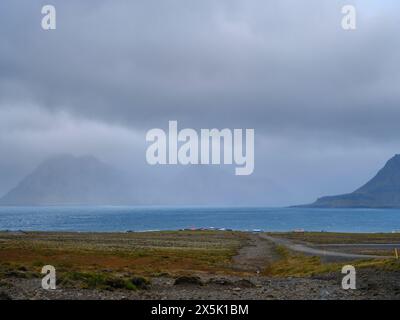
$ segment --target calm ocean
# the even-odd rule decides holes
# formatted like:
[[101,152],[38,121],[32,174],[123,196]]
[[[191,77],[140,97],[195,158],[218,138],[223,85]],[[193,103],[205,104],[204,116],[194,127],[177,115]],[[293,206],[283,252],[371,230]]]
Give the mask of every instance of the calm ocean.
[[108,231],[118,231],[175,230],[185,228],[200,228],[204,227],[225,228],[237,230],[244,230],[261,229],[267,231],[290,231],[296,229],[303,229],[307,231],[369,232],[391,232],[400,229],[400,209],[324,209],[243,207],[239,208],[217,207],[0,207],[0,230],[70,231],[91,231],[95,232]]

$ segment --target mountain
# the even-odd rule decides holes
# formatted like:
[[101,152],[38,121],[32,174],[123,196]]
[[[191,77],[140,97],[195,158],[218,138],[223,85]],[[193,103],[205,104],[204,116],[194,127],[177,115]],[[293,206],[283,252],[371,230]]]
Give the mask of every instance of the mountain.
[[400,155],[396,155],[385,164],[385,165],[373,178],[364,185],[352,193],[334,196],[327,196],[320,198],[312,204],[300,206],[299,207],[335,208],[395,208],[400,207]]
[[51,158],[45,161],[37,167],[34,171],[19,182],[17,186],[10,191],[0,199],[0,205],[15,205],[19,206],[42,205],[97,205],[130,204],[134,203],[132,195],[128,190],[131,190],[129,181],[123,174],[92,156],[75,157],[70,155],[62,155]]

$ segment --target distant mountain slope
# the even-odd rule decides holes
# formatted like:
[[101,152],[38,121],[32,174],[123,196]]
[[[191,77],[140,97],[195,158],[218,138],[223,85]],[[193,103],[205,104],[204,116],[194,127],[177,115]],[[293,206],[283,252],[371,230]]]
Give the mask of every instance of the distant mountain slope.
[[68,155],[62,155],[50,159],[44,162],[36,168],[36,170],[27,176],[13,189],[0,199],[0,205],[88,205],[127,204],[133,202],[128,182],[123,175],[113,168],[103,163],[92,156],[76,157]]
[[389,208],[400,207],[400,155],[396,155],[385,164],[385,165],[374,177],[363,186],[352,193],[334,196],[328,196],[320,198],[312,204],[300,206],[301,207],[337,208],[343,207],[344,208],[358,208],[362,207],[367,208]]

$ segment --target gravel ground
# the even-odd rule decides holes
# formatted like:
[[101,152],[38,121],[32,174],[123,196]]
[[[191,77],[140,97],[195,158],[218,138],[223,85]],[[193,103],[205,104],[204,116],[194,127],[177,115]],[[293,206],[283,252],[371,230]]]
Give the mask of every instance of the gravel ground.
[[357,273],[357,290],[342,290],[341,285],[341,274],[330,274],[318,277],[304,278],[289,278],[281,279],[258,276],[246,278],[230,277],[207,277],[203,276],[200,278],[201,284],[186,283],[178,285],[174,285],[175,279],[169,278],[153,278],[149,289],[136,291],[120,290],[109,291],[105,290],[76,289],[59,287],[51,292],[41,289],[40,279],[16,279],[10,278],[2,281],[0,285],[0,297],[4,298],[8,297],[12,299],[73,299],[92,300],[131,299],[135,300],[146,299],[159,299],[163,300],[178,299],[251,299],[269,300],[298,299],[302,300],[311,299],[329,299],[338,300],[343,299],[347,300],[360,299],[400,299],[400,273],[371,270],[364,270]]

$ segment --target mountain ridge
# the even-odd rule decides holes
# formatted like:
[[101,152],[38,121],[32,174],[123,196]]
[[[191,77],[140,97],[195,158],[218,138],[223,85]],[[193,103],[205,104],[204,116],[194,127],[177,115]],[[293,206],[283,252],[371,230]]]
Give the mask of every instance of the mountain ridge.
[[356,190],[350,193],[331,196],[325,196],[317,199],[314,203],[303,205],[294,206],[294,207],[323,208],[400,208],[400,155],[397,154],[387,161],[383,168],[381,168],[373,178]]
[[91,155],[77,157],[70,155],[64,154],[52,157],[47,159],[37,166],[35,170],[26,176],[13,188],[2,197],[0,199],[0,205],[27,206],[38,205],[109,205],[125,203],[133,203],[133,197],[130,193],[129,183],[122,173]]

